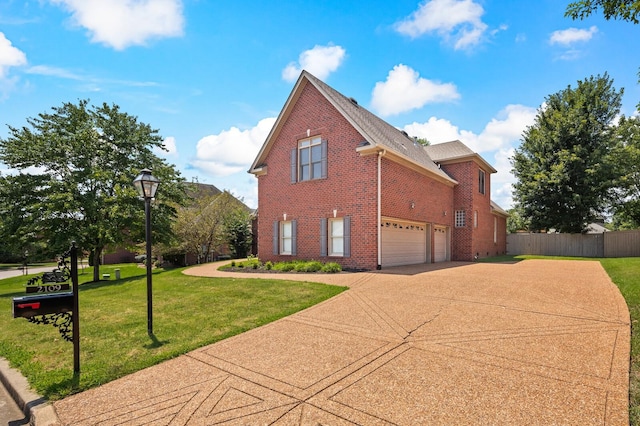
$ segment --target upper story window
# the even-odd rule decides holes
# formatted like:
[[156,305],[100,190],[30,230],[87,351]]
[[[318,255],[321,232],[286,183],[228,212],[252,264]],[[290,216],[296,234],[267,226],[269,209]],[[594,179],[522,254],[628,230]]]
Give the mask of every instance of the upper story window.
[[479,193],[484,194],[485,194],[485,173],[481,168],[479,171]]
[[291,150],[291,181],[292,183],[323,178],[326,178],[327,172],[327,143],[320,136],[302,140],[298,142],[298,148]]

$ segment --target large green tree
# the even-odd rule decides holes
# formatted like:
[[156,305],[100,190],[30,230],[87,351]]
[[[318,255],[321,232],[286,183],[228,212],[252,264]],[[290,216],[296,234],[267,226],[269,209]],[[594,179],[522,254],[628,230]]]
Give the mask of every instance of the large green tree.
[[521,146],[516,150],[512,160],[513,172],[517,180],[514,186],[514,199],[517,207],[530,222],[530,228],[540,230],[553,228],[561,232],[577,233],[583,231],[591,220],[605,212],[610,205],[611,192],[617,181],[617,168],[612,166],[610,154],[616,143],[614,120],[620,111],[623,90],[615,90],[612,79],[606,74],[577,82],[577,88],[569,87],[547,97],[545,103],[538,111],[534,124],[525,130]]
[[61,253],[69,247],[70,241],[76,241],[80,249],[89,252],[94,265],[94,280],[98,281],[100,257],[106,245],[130,245],[144,240],[144,207],[131,182],[142,168],[149,168],[161,181],[152,212],[154,242],[168,238],[176,203],[181,203],[183,196],[182,181],[177,170],[155,154],[152,149],[163,147],[162,138],[156,130],[123,112],[115,105],[91,106],[88,100],[80,100],[77,104],[67,103],[27,120],[28,125],[21,128],[9,126],[9,136],[0,140],[0,160],[9,167],[18,170],[20,174],[0,178],[0,215],[11,215],[11,224],[5,231],[13,231],[21,241],[31,238],[43,240],[51,251]]
[[640,225],[640,117],[621,117],[616,130],[618,139],[618,143],[612,154],[613,164],[618,170],[619,178],[616,187],[613,209],[614,213],[614,223],[620,228],[630,228],[637,229]]
[[608,20],[612,18],[631,22],[635,24],[639,24],[640,8],[640,0],[582,0],[571,2],[567,7],[565,15],[574,19],[583,19],[587,17],[601,9],[605,18]]

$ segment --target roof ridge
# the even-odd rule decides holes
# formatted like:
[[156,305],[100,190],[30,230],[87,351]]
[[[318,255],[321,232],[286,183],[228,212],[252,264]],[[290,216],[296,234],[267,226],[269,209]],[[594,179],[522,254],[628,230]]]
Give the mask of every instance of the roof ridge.
[[405,132],[393,126],[358,103],[355,99],[346,96],[305,70],[300,77],[305,77],[326,97],[338,108],[340,112],[348,118],[368,140],[369,143],[375,146],[381,146],[411,160],[426,169],[448,180],[453,179],[438,167],[427,151]]

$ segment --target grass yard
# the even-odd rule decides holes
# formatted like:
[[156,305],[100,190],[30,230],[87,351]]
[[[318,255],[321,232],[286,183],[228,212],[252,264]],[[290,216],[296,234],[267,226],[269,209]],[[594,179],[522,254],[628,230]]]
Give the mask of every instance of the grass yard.
[[613,282],[617,285],[627,304],[629,310],[631,323],[630,383],[629,408],[630,424],[634,426],[640,426],[640,257],[626,258],[604,258],[600,259],[586,258],[541,256],[535,255],[520,255],[518,256],[503,256],[481,259],[484,262],[511,262],[529,259],[548,259],[581,260],[599,261],[602,265]]
[[[11,313],[11,298],[25,295],[24,285],[27,280],[24,276],[0,280],[0,356],[4,357],[28,379],[34,390],[50,400],[55,400],[99,385],[179,355],[284,317],[325,300],[345,290],[346,288],[315,283],[286,281],[277,279],[213,278],[190,277],[182,274],[182,269],[153,271],[153,326],[155,338],[147,336],[146,270],[133,265],[118,265],[122,279],[89,283],[92,278],[91,267],[80,271],[80,342],[81,372],[78,378],[73,376],[73,345],[61,339],[57,329],[50,325],[38,325],[30,323],[25,319],[13,319]],[[110,273],[114,277],[114,266],[101,266],[100,273]]]
[[640,258],[614,258],[600,259],[601,263],[614,283],[618,286],[627,304],[630,313],[631,327],[630,381],[630,425],[640,426]]

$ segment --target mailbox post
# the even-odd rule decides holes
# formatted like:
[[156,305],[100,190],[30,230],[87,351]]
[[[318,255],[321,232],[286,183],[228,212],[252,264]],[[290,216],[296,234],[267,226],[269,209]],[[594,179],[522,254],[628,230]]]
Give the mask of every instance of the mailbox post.
[[79,375],[80,369],[80,340],[79,309],[79,288],[77,264],[77,247],[73,241],[70,251],[70,260],[71,264],[70,267],[72,284],[73,298],[73,312],[72,316],[73,324],[73,334],[72,336],[74,348],[74,373]]
[[[72,341],[74,346],[74,373],[78,374],[80,370],[79,341],[79,314],[77,260],[77,248],[74,241],[69,251],[64,254],[56,270],[39,275],[29,280],[27,287],[27,293],[37,293],[39,294],[13,298],[12,309],[14,318],[25,318],[30,322],[38,324],[52,324],[58,329],[64,340]],[[69,285],[64,283],[70,279],[72,283],[72,292],[60,292],[60,290],[68,290]],[[70,257],[71,266],[67,264],[66,257]]]

